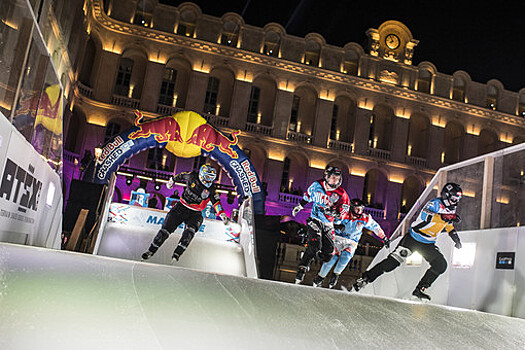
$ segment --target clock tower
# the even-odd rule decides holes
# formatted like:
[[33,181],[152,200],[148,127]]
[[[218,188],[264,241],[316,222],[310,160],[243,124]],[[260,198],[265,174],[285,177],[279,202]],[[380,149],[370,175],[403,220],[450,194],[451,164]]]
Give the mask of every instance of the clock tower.
[[366,33],[368,38],[368,49],[370,55],[379,57],[397,62],[401,62],[407,64],[412,64],[413,52],[419,41],[414,39],[410,31],[405,25],[398,21],[391,20],[386,22],[385,22],[377,29],[370,28]]

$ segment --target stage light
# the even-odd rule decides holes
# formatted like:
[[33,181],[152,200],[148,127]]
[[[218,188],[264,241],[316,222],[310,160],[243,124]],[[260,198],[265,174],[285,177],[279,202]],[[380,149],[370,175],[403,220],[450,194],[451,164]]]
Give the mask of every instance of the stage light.
[[161,189],[161,185],[159,183],[155,182],[154,188],[157,192],[158,191]]
[[128,177],[126,180],[126,183],[129,187],[132,183],[133,179],[132,177]]

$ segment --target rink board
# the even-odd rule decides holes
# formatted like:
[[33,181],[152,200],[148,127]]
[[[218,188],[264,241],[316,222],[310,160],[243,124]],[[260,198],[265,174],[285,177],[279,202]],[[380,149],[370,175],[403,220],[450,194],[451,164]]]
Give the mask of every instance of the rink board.
[[201,272],[183,268],[62,251],[0,243],[0,349],[266,349],[418,349],[425,348],[448,349],[522,349],[525,342],[525,320],[480,312],[392,299],[227,275]]

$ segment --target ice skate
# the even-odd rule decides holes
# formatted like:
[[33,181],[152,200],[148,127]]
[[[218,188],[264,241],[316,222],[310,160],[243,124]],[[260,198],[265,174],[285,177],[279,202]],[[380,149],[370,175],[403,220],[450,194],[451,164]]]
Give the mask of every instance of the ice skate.
[[324,278],[318,275],[314,278],[313,282],[313,286],[316,287],[320,287],[322,285]]
[[172,256],[172,264],[176,264],[179,260],[180,258],[180,254],[176,252],[174,252]]
[[431,299],[431,298],[428,294],[424,293],[425,289],[424,287],[416,287],[416,288],[412,293],[412,295],[421,301],[426,302],[430,301]]
[[331,277],[330,279],[328,288],[332,289],[333,288],[335,287],[338,281],[339,275],[334,273]]
[[141,260],[144,261],[145,261],[151,258],[154,254],[154,253],[149,250],[145,252],[144,252],[141,257]]
[[300,266],[297,271],[297,273],[295,277],[295,284],[299,284],[302,282],[307,271],[307,268],[302,266]]
[[353,284],[353,288],[356,292],[363,288],[365,286],[369,283],[369,281],[367,277],[361,277]]

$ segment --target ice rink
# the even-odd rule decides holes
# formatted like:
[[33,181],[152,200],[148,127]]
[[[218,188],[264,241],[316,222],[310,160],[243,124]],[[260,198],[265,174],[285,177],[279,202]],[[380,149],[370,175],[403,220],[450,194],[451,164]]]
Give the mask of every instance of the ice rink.
[[523,349],[525,345],[525,320],[472,311],[344,292],[192,270],[184,268],[39,248],[0,243],[0,349],[277,349]]

